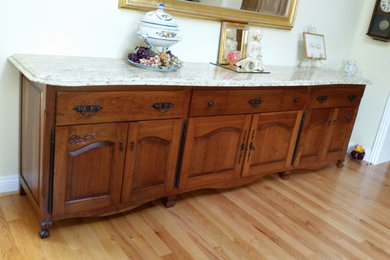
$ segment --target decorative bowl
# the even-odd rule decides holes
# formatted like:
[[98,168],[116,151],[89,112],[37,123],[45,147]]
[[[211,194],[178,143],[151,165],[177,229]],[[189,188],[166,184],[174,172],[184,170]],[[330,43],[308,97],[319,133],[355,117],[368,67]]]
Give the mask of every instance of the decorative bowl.
[[149,12],[148,11],[145,15],[140,21],[138,26],[137,35],[142,39],[153,49],[158,49],[162,51],[166,51],[169,47],[181,40],[180,32],[177,24],[174,18],[169,14],[164,12],[165,4],[158,4],[158,10]]
[[241,59],[241,51],[235,50],[233,50],[228,52],[226,58],[230,65],[231,66],[235,66],[233,65],[237,62]]

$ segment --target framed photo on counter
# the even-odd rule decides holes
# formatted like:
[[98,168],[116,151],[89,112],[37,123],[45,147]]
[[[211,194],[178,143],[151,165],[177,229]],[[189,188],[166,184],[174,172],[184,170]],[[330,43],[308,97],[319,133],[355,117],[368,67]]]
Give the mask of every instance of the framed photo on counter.
[[322,60],[326,60],[326,51],[325,44],[324,35],[317,34],[305,32],[303,34],[303,38],[305,53],[305,58],[312,59]]

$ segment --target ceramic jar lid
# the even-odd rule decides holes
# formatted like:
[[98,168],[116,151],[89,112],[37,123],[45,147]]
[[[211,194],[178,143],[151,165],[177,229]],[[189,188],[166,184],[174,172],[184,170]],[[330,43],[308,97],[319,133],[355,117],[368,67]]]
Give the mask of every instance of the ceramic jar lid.
[[169,27],[178,27],[178,26],[174,18],[169,14],[164,11],[165,5],[161,3],[159,4],[158,5],[158,10],[147,12],[143,18],[142,17],[141,22],[154,25],[157,25]]

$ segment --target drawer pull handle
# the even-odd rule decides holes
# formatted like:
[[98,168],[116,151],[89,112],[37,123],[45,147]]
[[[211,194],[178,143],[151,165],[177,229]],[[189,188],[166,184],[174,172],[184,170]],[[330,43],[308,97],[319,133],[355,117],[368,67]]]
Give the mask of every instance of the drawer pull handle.
[[175,104],[169,103],[155,103],[151,106],[155,109],[162,113],[168,112],[174,105]]
[[75,107],[72,109],[80,113],[84,116],[87,117],[96,115],[96,113],[103,109],[103,107],[99,105],[79,105]]
[[69,143],[73,146],[80,144],[86,143],[95,138],[97,134],[95,133],[89,133],[83,137],[81,137],[77,135],[73,135],[68,139]]
[[208,104],[209,107],[212,107],[216,104],[212,101],[209,101]]
[[124,149],[123,143],[121,140],[119,143],[119,147],[120,151],[123,151]]
[[255,130],[252,130],[252,134],[250,139],[250,143],[248,149],[249,152],[247,156],[247,161],[249,164],[251,157],[252,151],[255,150],[254,141]]
[[251,105],[251,106],[255,108],[259,107],[259,105],[263,103],[263,100],[261,99],[252,99],[247,102]]
[[245,150],[247,150],[247,147],[245,146],[246,140],[247,131],[244,131],[244,132],[242,140],[240,152],[239,157],[238,164],[242,163],[241,162],[241,159]]
[[351,102],[356,101],[358,97],[356,96],[358,95],[349,95],[348,98]]
[[134,141],[131,141],[130,144],[130,150],[133,151],[134,151]]
[[318,102],[323,103],[325,103],[328,99],[328,97],[326,96],[318,96],[317,98]]
[[295,98],[293,99],[294,103],[297,103],[301,100],[299,98]]

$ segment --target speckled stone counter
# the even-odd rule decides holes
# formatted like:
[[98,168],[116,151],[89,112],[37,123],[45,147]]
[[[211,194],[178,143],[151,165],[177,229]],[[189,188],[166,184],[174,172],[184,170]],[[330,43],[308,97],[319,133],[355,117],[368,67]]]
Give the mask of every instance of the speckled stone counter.
[[164,72],[138,68],[131,65],[124,59],[60,56],[16,54],[9,58],[10,62],[31,81],[43,84],[62,86],[96,86],[119,85],[166,85],[227,87],[225,86],[238,87],[281,86],[306,86],[338,84],[355,84],[366,85],[371,83],[367,80],[360,77],[345,77],[342,71],[336,71],[316,68],[309,71],[296,67],[267,66],[267,70],[271,72],[270,74],[244,73],[238,73],[207,63],[199,63],[185,62],[181,70],[173,72]]

